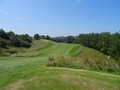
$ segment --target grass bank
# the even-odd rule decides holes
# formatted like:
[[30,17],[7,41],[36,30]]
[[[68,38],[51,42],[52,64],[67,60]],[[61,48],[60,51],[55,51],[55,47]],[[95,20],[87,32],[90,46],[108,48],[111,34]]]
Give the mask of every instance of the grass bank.
[[[111,58],[108,59],[108,56],[104,55],[100,52],[96,50],[89,48],[81,46],[76,46],[72,48],[69,53],[71,53],[67,56],[63,56],[53,57],[49,57],[48,60],[47,66],[65,67],[73,68],[78,69],[92,70],[97,71],[107,72],[116,74],[120,74],[120,66],[119,62],[118,62],[115,60]],[[79,53],[76,53],[77,52]]]
[[[97,90],[119,90],[120,88],[120,76],[118,75],[93,71],[78,69],[67,68],[53,67],[46,67],[47,60],[49,56],[53,56],[58,57],[59,55],[66,56],[68,56],[72,51],[72,54],[76,53],[78,49],[74,50],[71,50],[77,46],[73,44],[64,44],[62,43],[60,44],[49,41],[45,41],[43,40],[41,44],[41,41],[36,41],[37,43],[33,45],[37,45],[38,46],[33,46],[30,50],[30,48],[26,50],[33,52],[35,51],[39,54],[38,55],[37,57],[29,57],[31,56],[23,57],[12,57],[14,56],[8,57],[0,57],[0,90]],[[24,52],[27,54],[27,51]],[[81,51],[81,46],[80,49]],[[29,51],[28,54],[30,53]]]

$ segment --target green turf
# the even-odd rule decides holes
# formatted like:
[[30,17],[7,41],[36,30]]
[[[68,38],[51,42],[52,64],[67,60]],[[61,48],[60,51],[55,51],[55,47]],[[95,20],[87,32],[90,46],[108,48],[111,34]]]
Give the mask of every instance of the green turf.
[[[66,44],[60,43],[60,44],[49,41],[39,41],[41,42],[35,41],[37,45],[37,47],[34,42],[34,46],[28,50],[29,52],[28,53],[29,54],[35,52],[37,52],[37,57],[6,57],[0,57],[0,90],[120,90],[120,76],[118,75],[109,74],[105,73],[96,72],[84,70],[76,69],[63,68],[59,68],[53,67],[55,68],[50,67],[46,67],[47,58],[50,56],[67,55],[71,54],[75,54],[77,52],[82,48],[80,47],[77,49],[75,48],[79,46],[80,45]],[[21,53],[26,53],[26,56],[29,56],[26,51],[25,52],[23,48],[23,52],[22,50]]]

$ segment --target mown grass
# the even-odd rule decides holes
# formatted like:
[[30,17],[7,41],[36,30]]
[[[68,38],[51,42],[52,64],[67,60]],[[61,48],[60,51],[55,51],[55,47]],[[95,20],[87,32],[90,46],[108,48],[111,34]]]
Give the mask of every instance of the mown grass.
[[75,46],[69,51],[69,55],[74,56],[75,56],[79,55],[82,50],[83,47],[81,45],[77,45]]
[[2,57],[0,61],[0,90],[97,90],[119,90],[120,86],[119,87],[120,80],[120,76],[111,74],[95,72],[91,71],[75,69],[63,68],[56,68],[46,67],[45,65],[47,57],[42,57],[41,59],[37,57],[24,58],[22,57],[8,57]]
[[[120,88],[120,76],[106,73],[95,72],[86,70],[74,69],[68,68],[50,67],[46,67],[47,59],[50,56],[56,56],[56,57],[60,55],[69,55],[70,51],[77,45],[69,44],[64,44],[62,43],[60,44],[49,41],[45,41],[42,49],[41,46],[40,47],[36,49],[40,56],[34,57],[0,57],[0,90],[119,90]],[[40,43],[42,41],[37,41],[37,45],[40,45]],[[72,50],[75,52],[78,52],[76,51]]]

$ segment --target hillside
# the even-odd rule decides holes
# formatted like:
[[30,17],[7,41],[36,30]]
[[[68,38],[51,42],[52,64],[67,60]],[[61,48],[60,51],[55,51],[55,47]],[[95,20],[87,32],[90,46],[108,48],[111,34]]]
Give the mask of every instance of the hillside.
[[34,40],[31,47],[30,48],[18,47],[20,48],[14,47],[9,47],[8,49],[2,48],[0,49],[4,52],[1,52],[6,54],[7,53],[9,57],[11,55],[12,57],[12,53],[10,52],[16,52],[14,53],[15,55],[16,56],[26,56],[30,57],[41,56],[50,56],[54,55],[52,56],[61,55],[69,55],[70,52],[69,51],[74,47],[76,47],[76,45],[70,44],[72,45],[68,44],[58,43],[60,44],[51,41],[45,40]]
[[[54,67],[46,67],[47,61],[49,56],[57,57],[63,55],[61,56],[75,55],[82,51],[83,48],[84,47],[76,44],[71,44],[57,43],[50,41],[44,40],[40,40],[42,41],[36,40],[38,41],[34,41],[31,48],[27,49],[23,48],[15,48],[13,47],[9,49],[17,51],[16,56],[26,56],[24,57],[13,57],[15,56],[7,57],[0,57],[0,90],[119,90],[120,88],[120,76],[118,75],[111,74],[107,73],[92,71],[82,69],[78,69]],[[93,54],[101,54],[95,56],[100,57],[106,59],[107,59],[107,57],[99,52],[95,51],[97,52]],[[92,53],[88,52],[87,54],[93,55]],[[92,49],[85,49],[92,51]]]

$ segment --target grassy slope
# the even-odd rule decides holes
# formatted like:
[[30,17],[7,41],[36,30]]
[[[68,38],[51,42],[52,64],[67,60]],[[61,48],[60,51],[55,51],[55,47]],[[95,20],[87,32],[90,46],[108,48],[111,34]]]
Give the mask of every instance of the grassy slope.
[[[51,68],[46,67],[46,61],[48,57],[48,56],[52,56],[74,54],[73,52],[79,52],[77,51],[81,49],[77,49],[75,48],[79,46],[78,45],[68,44],[59,44],[48,41],[42,41],[44,44],[41,45],[41,41],[35,41],[39,47],[37,46],[35,46],[28,50],[30,52],[27,54],[31,53],[30,50],[33,52],[37,52],[37,55],[41,55],[38,57],[0,57],[0,90],[81,90],[120,90],[120,76],[116,75],[109,74],[105,73],[101,73],[84,70],[73,69],[63,68]],[[27,53],[27,51],[26,51],[23,53]],[[21,56],[22,54],[23,52],[21,52]]]
[[107,55],[104,55],[100,52],[96,50],[90,48],[84,47],[83,46],[80,48],[79,48],[80,46],[78,45],[77,45],[73,47],[69,52],[70,55],[66,56],[50,57],[48,59],[47,66],[66,67],[80,69],[92,70],[97,71],[109,72],[110,73],[119,74],[120,76],[120,63],[115,60],[111,58],[109,58],[109,60]]

